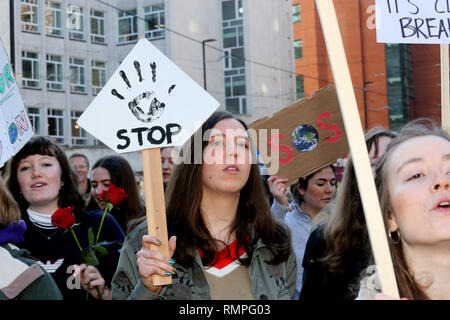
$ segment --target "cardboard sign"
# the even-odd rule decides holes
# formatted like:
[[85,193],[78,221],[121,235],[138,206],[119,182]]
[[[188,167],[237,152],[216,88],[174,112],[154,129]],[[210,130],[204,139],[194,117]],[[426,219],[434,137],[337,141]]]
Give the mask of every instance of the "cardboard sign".
[[[267,166],[269,174],[289,179],[288,184],[296,182],[298,178],[306,176],[325,166],[333,163],[339,158],[344,158],[349,152],[346,134],[335,89],[332,85],[317,91],[312,98],[298,101],[292,105],[276,113],[270,118],[263,118],[251,124],[248,128],[255,129],[258,140],[258,148],[262,161],[269,165],[268,161],[278,161],[279,166]],[[268,140],[262,136],[267,133]],[[273,158],[274,151],[278,159]],[[261,150],[268,150],[267,155]],[[262,143],[268,143],[265,147]]]
[[129,152],[153,148],[182,145],[219,106],[219,103],[146,39],[141,39],[126,57],[98,95],[83,113],[78,121],[79,125],[109,147],[119,153]]
[[0,129],[0,167],[21,149],[33,135],[32,127],[26,112],[23,101],[20,95],[18,87],[7,55],[2,43],[0,41]]
[[390,43],[410,43],[437,44],[450,43],[450,0],[376,0],[376,14],[377,36],[377,42]]

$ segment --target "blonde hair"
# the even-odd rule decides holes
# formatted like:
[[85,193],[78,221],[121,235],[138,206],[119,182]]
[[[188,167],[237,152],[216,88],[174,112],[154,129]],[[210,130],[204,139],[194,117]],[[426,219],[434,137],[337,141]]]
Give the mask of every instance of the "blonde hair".
[[[387,187],[388,171],[393,152],[404,142],[414,138],[428,136],[435,136],[440,137],[450,142],[450,135],[442,129],[438,127],[430,120],[421,118],[409,123],[402,128],[397,137],[390,142],[385,153],[380,159],[376,167],[376,176],[375,180],[382,214],[385,226],[386,232],[388,232],[388,220],[392,215],[392,209],[390,199],[389,191]],[[391,241],[388,241],[395,272],[400,295],[409,299],[429,299],[423,289],[426,288],[418,283],[411,272],[405,258],[403,250],[402,243],[395,244]]]
[[0,177],[0,228],[2,228],[10,225],[14,222],[20,220],[21,216],[18,205],[5,185],[4,181]]

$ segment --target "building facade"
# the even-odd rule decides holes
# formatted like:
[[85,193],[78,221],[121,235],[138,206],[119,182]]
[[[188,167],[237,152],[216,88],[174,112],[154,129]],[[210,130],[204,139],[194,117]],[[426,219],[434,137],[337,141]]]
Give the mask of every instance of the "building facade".
[[[375,126],[382,126],[386,128],[397,129],[407,122],[418,117],[430,117],[439,124],[441,120],[440,66],[439,45],[421,45],[387,44],[376,42],[375,8],[375,0],[335,0],[334,3],[350,71],[363,128],[369,129]],[[334,82],[318,14],[314,0],[292,0],[292,4],[297,91],[297,98],[308,97],[318,89]]]
[[[273,113],[293,103],[295,99],[294,49],[292,43],[291,2],[287,0],[263,0],[264,5],[258,0],[110,0],[10,0],[14,41],[11,48],[12,62],[23,99],[36,134],[48,136],[66,148],[69,153],[80,151],[87,154],[92,162],[99,154],[108,154],[110,150],[101,150],[104,146],[78,126],[76,121],[102,88],[137,41],[145,37],[221,103],[221,107],[239,115],[248,123]],[[131,160],[133,167],[140,170],[140,161]],[[9,27],[2,18],[2,30]],[[2,34],[3,42],[8,36]]]

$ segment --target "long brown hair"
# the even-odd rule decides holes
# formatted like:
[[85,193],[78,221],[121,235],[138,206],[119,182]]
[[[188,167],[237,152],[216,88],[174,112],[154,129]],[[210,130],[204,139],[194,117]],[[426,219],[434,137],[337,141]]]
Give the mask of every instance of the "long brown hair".
[[[326,256],[320,260],[328,272],[336,274],[340,274],[344,272],[344,261],[349,250],[356,248],[361,248],[366,254],[361,257],[361,261],[364,265],[368,264],[371,253],[371,249],[365,219],[352,158],[349,155],[344,172],[343,178],[337,192],[334,210],[329,218],[322,227],[326,244]],[[364,134],[368,153],[373,146],[375,149],[375,155],[378,155],[378,140],[381,136],[392,138],[396,137],[396,133],[380,128],[375,128]]]
[[21,215],[17,204],[13,197],[8,190],[5,185],[2,178],[0,178],[0,229],[6,227],[10,225],[14,222],[20,221]]
[[[116,186],[122,188],[128,195],[120,206],[120,211],[124,216],[124,220],[128,222],[134,219],[141,217],[145,214],[145,209],[142,201],[139,195],[133,170],[127,160],[119,156],[113,155],[103,157],[96,161],[92,168],[92,170],[99,167],[108,170],[111,180],[109,181]],[[97,208],[98,206],[91,194],[88,205],[88,208]]]
[[[176,261],[185,264],[192,264],[197,249],[201,248],[204,254],[203,261],[205,265],[213,261],[216,255],[218,244],[217,240],[212,237],[200,213],[200,206],[202,198],[201,177],[202,165],[198,158],[202,157],[203,151],[207,145],[209,139],[202,139],[202,153],[195,152],[194,141],[198,141],[194,135],[189,142],[185,144],[183,151],[183,158],[190,160],[175,166],[173,174],[167,187],[166,200],[168,227],[169,233],[177,236]],[[273,254],[273,258],[269,263],[278,264],[287,260],[291,250],[290,237],[287,229],[273,219],[271,214],[268,200],[265,194],[262,180],[257,163],[251,165],[249,177],[247,182],[240,192],[240,195],[236,218],[231,230],[235,233],[238,244],[237,248],[243,247],[248,255],[239,261],[244,265],[249,265],[251,261],[255,244],[260,239],[269,247]],[[219,111],[212,114],[197,133],[203,137],[204,133],[211,129],[220,121],[226,119],[234,119],[240,122],[246,130],[248,129],[245,123],[228,112]],[[252,150],[254,160],[256,155],[255,150]]]
[[56,158],[61,168],[61,180],[63,184],[59,191],[58,204],[59,208],[69,207],[74,205],[74,213],[76,217],[80,212],[84,211],[85,203],[78,189],[77,176],[75,172],[73,171],[65,154],[59,146],[46,137],[37,136],[30,139],[20,151],[10,160],[7,172],[8,172],[7,185],[16,202],[18,203],[21,210],[23,213],[29,207],[29,203],[24,198],[21,194],[20,186],[17,179],[17,171],[20,161],[32,155],[44,155],[54,157]]
[[[387,234],[389,229],[388,225],[388,221],[392,214],[392,209],[389,191],[387,187],[388,171],[390,164],[390,160],[393,153],[399,145],[410,139],[425,136],[435,136],[440,137],[450,142],[450,135],[442,129],[436,126],[431,120],[425,119],[418,119],[409,123],[402,128],[397,137],[390,142],[385,153],[379,161],[376,168],[376,176],[375,181],[380,202],[380,205]],[[421,286],[416,280],[409,267],[406,261],[403,249],[402,242],[395,244],[391,241],[388,241],[395,273],[400,295],[409,299],[415,299],[424,300],[429,298],[424,291],[425,287]]]

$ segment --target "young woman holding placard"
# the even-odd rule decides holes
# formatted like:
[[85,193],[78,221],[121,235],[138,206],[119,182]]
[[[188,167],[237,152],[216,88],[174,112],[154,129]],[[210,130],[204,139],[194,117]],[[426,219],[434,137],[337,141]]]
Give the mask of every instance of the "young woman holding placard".
[[289,203],[286,194],[286,185],[287,179],[281,179],[276,176],[271,176],[268,180],[269,187],[274,199],[271,209],[274,217],[284,221],[289,228],[292,236],[292,244],[295,252],[298,265],[297,268],[297,284],[294,299],[298,299],[302,287],[303,269],[300,263],[303,259],[306,244],[311,231],[313,220],[321,210],[328,206],[332,200],[336,191],[336,181],[335,170],[333,166],[327,166],[310,174],[306,177],[300,177],[297,183],[291,186],[291,192],[294,196],[295,200]]
[[[449,252],[450,242],[450,134],[423,121],[416,121],[405,126],[391,142],[377,166],[375,180],[386,230],[400,296],[409,299],[450,299],[450,256]],[[379,289],[376,280],[375,268],[369,267],[368,276],[361,281],[360,299],[372,298]]]
[[[167,188],[167,214],[170,256],[165,256],[149,248],[151,244],[157,246],[164,240],[147,234],[147,222],[140,223],[128,236],[122,250],[118,268],[113,281],[112,299],[157,299],[161,298],[188,299],[291,299],[295,290],[296,268],[295,256],[291,248],[289,232],[272,218],[256,161],[252,161],[256,155],[251,145],[245,124],[227,112],[216,112],[203,124],[201,133],[205,135],[200,154],[194,146],[194,139],[184,146],[189,149],[183,149],[184,156],[190,163],[184,162],[176,167]],[[173,284],[165,286],[154,286],[151,278],[155,275],[172,275]]]

